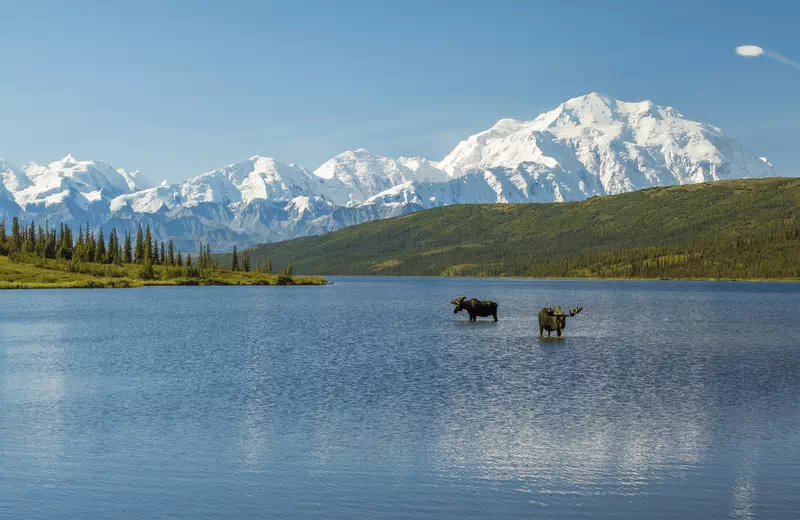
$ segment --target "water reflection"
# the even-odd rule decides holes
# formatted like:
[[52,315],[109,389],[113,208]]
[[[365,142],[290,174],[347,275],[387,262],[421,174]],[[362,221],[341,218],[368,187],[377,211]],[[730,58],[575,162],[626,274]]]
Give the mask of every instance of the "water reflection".
[[[2,373],[0,420],[4,462],[17,480],[36,490],[46,481],[66,492],[52,503],[89,517],[85,502],[127,516],[157,516],[165,511],[186,512],[208,496],[221,517],[232,510],[255,518],[267,510],[280,517],[450,517],[604,516],[607,512],[637,518],[655,510],[672,517],[782,517],[800,502],[775,497],[800,496],[792,476],[800,463],[796,432],[800,430],[800,390],[795,376],[800,370],[800,293],[689,284],[645,284],[463,280],[356,280],[324,288],[208,288],[172,290],[24,293],[0,319],[0,369]],[[586,307],[570,324],[563,342],[538,341],[534,319],[538,302]],[[500,323],[470,327],[446,303],[457,293],[500,300]],[[775,328],[753,336],[748,329],[755,309],[769,309],[777,297],[786,311],[770,318]],[[0,493],[32,507],[9,480],[0,473]]]
[[733,499],[731,507],[731,516],[737,519],[748,520],[756,517],[755,505],[756,491],[756,479],[752,455],[747,454],[742,462],[742,466],[739,470],[739,474],[733,486]]
[[15,418],[14,423],[23,427],[15,433],[15,442],[7,448],[17,451],[31,463],[47,465],[57,464],[63,456],[67,437],[66,412],[64,402],[66,395],[66,375],[67,363],[64,345],[70,333],[67,324],[59,321],[42,328],[33,323],[23,323],[7,330],[5,355],[10,365],[24,366],[24,371],[12,371],[3,377],[3,405],[7,412]]

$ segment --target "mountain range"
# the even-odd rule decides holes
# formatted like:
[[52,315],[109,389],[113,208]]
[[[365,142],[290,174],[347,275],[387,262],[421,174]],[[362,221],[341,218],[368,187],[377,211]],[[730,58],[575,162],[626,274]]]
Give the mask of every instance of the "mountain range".
[[440,163],[421,158],[385,158],[361,149],[343,152],[313,171],[293,163],[285,164],[268,157],[255,156],[176,184],[155,185],[139,172],[115,168],[102,161],[79,161],[70,155],[47,165],[30,163],[18,168],[0,159],[0,218],[58,222],[124,231],[149,224],[157,240],[173,239],[183,251],[195,251],[204,243],[218,251],[334,231],[355,224],[452,204],[548,202],[576,201],[599,195],[613,195],[651,187],[688,184],[729,179],[776,176],[777,172],[767,160],[750,154],[718,127],[689,120],[673,108],[646,101],[631,103],[592,93],[569,100],[529,122],[503,118],[491,128],[461,141]]

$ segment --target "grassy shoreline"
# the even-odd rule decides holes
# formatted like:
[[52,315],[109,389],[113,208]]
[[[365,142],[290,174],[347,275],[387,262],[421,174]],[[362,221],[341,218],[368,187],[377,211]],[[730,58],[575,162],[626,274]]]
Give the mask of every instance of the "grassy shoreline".
[[11,262],[7,256],[0,256],[0,290],[31,289],[113,288],[136,288],[150,286],[220,286],[233,285],[262,286],[325,285],[329,283],[324,277],[306,276],[293,276],[289,277],[263,273],[205,269],[196,276],[186,276],[187,269],[158,266],[153,266],[153,278],[147,280],[141,277],[142,266],[131,264],[117,266],[89,263],[85,263],[76,268],[68,263],[51,260],[40,260],[37,265],[24,262]]

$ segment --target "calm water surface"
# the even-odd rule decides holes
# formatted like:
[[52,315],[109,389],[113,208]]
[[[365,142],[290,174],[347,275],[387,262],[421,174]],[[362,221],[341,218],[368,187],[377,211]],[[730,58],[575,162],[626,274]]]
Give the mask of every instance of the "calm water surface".
[[[800,284],[338,278],[333,286],[284,288],[152,288],[128,290],[0,291],[0,518],[219,518],[224,517],[323,518],[799,518],[800,498]],[[539,341],[535,315],[539,306],[584,305],[584,312],[569,322],[565,340]],[[498,300],[501,322],[469,324],[465,314],[454,315],[449,300],[460,295]]]

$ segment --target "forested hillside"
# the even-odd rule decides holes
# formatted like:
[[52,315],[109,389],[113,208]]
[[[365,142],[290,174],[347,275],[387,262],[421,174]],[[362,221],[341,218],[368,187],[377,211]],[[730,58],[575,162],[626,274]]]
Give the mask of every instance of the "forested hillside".
[[496,276],[553,277],[783,279],[800,277],[800,179],[788,178],[738,180],[652,189],[609,197],[597,197],[577,203],[462,205],[431,209],[396,218],[367,223],[325,235],[259,246],[249,250],[251,259],[263,264],[286,265],[291,262],[297,274],[355,275],[360,274],[391,275]]

